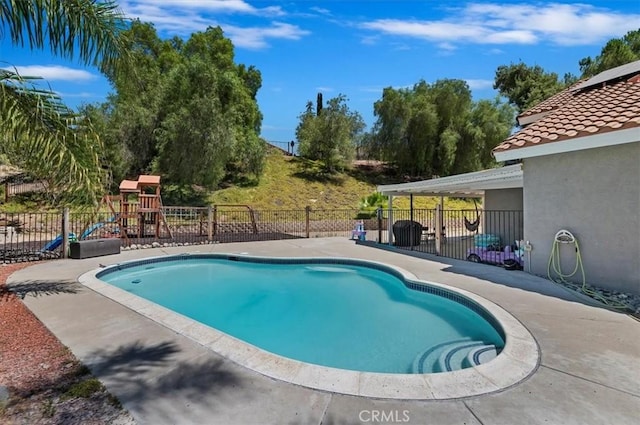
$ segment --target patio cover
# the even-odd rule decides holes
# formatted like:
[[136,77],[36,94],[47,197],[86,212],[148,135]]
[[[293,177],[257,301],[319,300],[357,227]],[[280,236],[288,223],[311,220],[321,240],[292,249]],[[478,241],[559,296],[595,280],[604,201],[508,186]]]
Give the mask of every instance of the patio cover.
[[515,164],[498,168],[421,181],[409,183],[377,186],[377,191],[388,196],[408,196],[412,195],[427,196],[441,196],[456,197],[483,196],[486,190],[497,189],[523,188],[523,175],[522,164]]

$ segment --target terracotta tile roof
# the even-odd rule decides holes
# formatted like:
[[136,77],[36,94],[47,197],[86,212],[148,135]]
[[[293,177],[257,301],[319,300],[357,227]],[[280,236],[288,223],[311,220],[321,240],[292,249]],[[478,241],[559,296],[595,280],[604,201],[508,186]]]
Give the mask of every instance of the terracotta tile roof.
[[519,123],[522,118],[531,116],[554,110],[566,103],[575,95],[576,88],[588,79],[585,78],[576,82],[566,89],[552,96],[533,107],[520,114],[518,118]]
[[508,138],[494,149],[494,153],[586,136],[635,127],[640,127],[640,73],[622,80],[580,90],[567,90],[547,100],[534,108],[543,111],[540,106],[548,108],[553,104],[557,106],[541,118],[525,127]]

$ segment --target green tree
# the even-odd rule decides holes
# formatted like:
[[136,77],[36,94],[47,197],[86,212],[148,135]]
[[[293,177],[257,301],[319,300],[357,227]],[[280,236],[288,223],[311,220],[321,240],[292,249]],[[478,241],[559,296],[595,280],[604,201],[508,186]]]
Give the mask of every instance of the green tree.
[[235,136],[232,127],[228,125],[222,105],[216,92],[209,89],[222,86],[214,70],[203,61],[191,61],[175,67],[167,84],[166,97],[162,104],[166,113],[157,132],[159,141],[158,152],[154,169],[165,176],[169,181],[181,185],[197,184],[212,188],[220,182],[224,176],[226,164],[231,156]]
[[131,156],[127,148],[117,136],[116,129],[110,123],[110,117],[113,113],[111,104],[106,102],[102,104],[85,104],[80,106],[78,113],[82,120],[81,123],[90,123],[94,132],[100,135],[102,149],[99,153],[99,160],[102,168],[105,172],[107,190],[117,191],[120,182],[127,177]]
[[118,136],[131,154],[129,174],[152,172],[161,173],[168,183],[180,185],[199,185],[214,189],[228,173],[250,173],[258,177],[264,164],[265,144],[259,137],[262,118],[256,98],[261,82],[260,72],[252,66],[234,64],[233,45],[219,27],[192,34],[186,41],[176,38],[161,41],[152,24],[136,21],[124,35],[131,53],[129,64],[124,70],[110,77],[117,91],[112,100],[114,104],[111,120],[118,132]]
[[347,98],[343,95],[339,95],[329,100],[326,105],[314,112],[313,103],[309,101],[304,112],[299,117],[300,121],[296,129],[296,135],[299,145],[299,152],[301,156],[314,160],[322,160],[326,171],[331,172],[345,168],[353,158],[356,144],[365,127],[364,121],[359,113],[351,111],[346,104]]
[[580,60],[579,64],[582,77],[590,77],[609,69],[635,61],[640,59],[640,30],[630,31],[622,38],[609,40],[602,49],[600,54],[594,58],[586,57]]
[[566,76],[565,80],[561,81],[556,73],[548,73],[540,66],[529,66],[521,62],[510,66],[502,65],[497,68],[493,87],[498,90],[500,94],[508,99],[510,103],[517,108],[518,113],[521,113],[551,96],[557,93],[566,87],[566,83],[571,82],[572,76]]
[[461,80],[440,80],[431,85],[421,80],[411,89],[400,89],[386,88],[381,99],[374,104],[374,113],[377,118],[367,149],[379,158],[394,163],[399,172],[413,176],[449,175],[482,169],[494,164],[491,149],[508,136],[514,113],[511,107],[496,100],[473,103],[467,83]]
[[440,140],[436,150],[436,159],[438,166],[437,175],[447,175],[462,171],[454,169],[456,158],[461,157],[466,151],[470,151],[472,147],[468,146],[468,138],[464,136],[469,117],[472,101],[471,92],[466,82],[462,80],[445,79],[436,81],[431,88],[433,100],[438,118],[438,132]]
[[474,129],[473,133],[475,150],[477,157],[464,167],[459,167],[469,171],[482,170],[480,169],[491,167],[496,163],[492,153],[493,149],[511,134],[515,115],[515,111],[513,107],[506,103],[502,103],[497,96],[494,100],[486,99],[480,100],[474,104],[471,111],[470,122]]
[[108,99],[108,106],[102,109],[110,111],[109,120],[111,128],[117,129],[116,136],[131,154],[125,175],[132,176],[152,172],[151,164],[158,152],[156,130],[159,126],[163,115],[160,103],[162,99],[164,80],[172,68],[181,62],[180,55],[173,47],[181,43],[173,40],[164,42],[159,38],[153,25],[136,20],[122,35],[129,55],[125,63],[120,64],[118,73],[106,72],[108,77],[117,92]]
[[[89,122],[81,122],[79,117],[63,104],[58,96],[50,90],[43,90],[35,84],[36,78],[21,76],[14,70],[0,70],[0,148],[12,163],[25,169],[38,178],[46,179],[49,185],[49,192],[56,195],[56,201],[61,199],[57,194],[64,194],[65,198],[83,202],[95,201],[97,194],[102,190],[103,178],[99,162],[100,142]],[[34,49],[49,48],[54,54],[68,58],[77,58],[85,64],[114,70],[115,63],[124,51],[119,35],[124,23],[123,18],[115,3],[110,1],[98,2],[87,0],[0,0],[0,20],[3,32],[8,34],[13,44]]]
[[384,88],[382,99],[374,103],[374,114],[378,117],[374,127],[374,136],[372,140],[375,146],[373,150],[379,154],[382,159],[393,162],[400,171],[412,175],[429,175],[433,172],[432,165],[435,156],[436,148],[435,139],[438,132],[438,115],[429,86],[425,81],[420,81],[411,89],[402,89]]

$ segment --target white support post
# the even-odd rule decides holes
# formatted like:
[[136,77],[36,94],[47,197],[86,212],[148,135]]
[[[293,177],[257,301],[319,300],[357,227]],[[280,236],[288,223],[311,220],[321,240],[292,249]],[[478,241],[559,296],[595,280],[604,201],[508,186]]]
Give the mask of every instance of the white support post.
[[485,198],[485,194],[483,190],[482,196],[480,198],[482,205],[482,211],[480,225],[480,230],[477,231],[477,233],[485,233],[486,225],[486,219],[487,215],[484,212],[486,208]]
[[441,255],[442,228],[442,208],[441,204],[437,204],[435,211],[435,247],[436,255]]

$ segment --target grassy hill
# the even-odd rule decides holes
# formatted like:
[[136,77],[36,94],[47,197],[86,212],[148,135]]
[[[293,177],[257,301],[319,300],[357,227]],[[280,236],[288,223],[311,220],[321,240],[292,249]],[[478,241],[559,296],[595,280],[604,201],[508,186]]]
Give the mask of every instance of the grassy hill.
[[[223,188],[208,195],[206,199],[210,204],[244,204],[258,210],[297,210],[309,206],[315,210],[328,209],[358,209],[362,199],[374,193],[377,185],[401,183],[402,179],[382,165],[367,161],[356,162],[350,169],[340,173],[330,174],[324,173],[319,163],[301,158],[288,156],[284,151],[274,147],[270,147],[266,158],[264,172],[259,180],[248,179],[244,176],[236,176],[235,181],[227,182]],[[13,196],[8,203],[0,203],[0,211],[4,213],[51,210],[52,208],[40,193]],[[447,209],[473,209],[472,201],[446,198],[445,203]],[[414,208],[434,208],[440,198],[429,197],[414,197]],[[409,198],[394,198],[394,208],[409,209]],[[167,195],[167,188],[163,186],[163,195]],[[171,205],[180,205],[180,203],[171,203]]]
[[[323,173],[318,163],[301,158],[288,156],[281,150],[274,148],[269,150],[266,160],[264,172],[259,181],[238,181],[228,187],[218,190],[209,196],[209,202],[213,204],[246,204],[256,209],[266,210],[301,209],[308,205],[314,209],[354,209],[359,207],[361,199],[374,193],[378,184],[391,184],[400,182],[399,178],[387,172],[385,168],[378,165],[364,164],[357,164],[347,171],[330,175]],[[414,199],[414,208],[433,208],[440,198],[418,197]],[[473,208],[473,202],[456,199],[448,199],[444,202],[448,208]],[[402,208],[409,208],[409,199],[395,198],[393,207]]]

